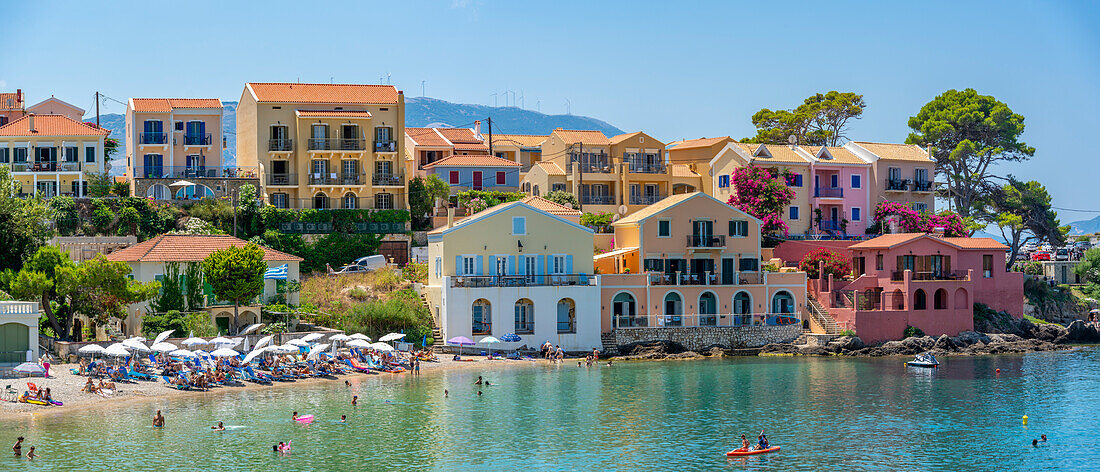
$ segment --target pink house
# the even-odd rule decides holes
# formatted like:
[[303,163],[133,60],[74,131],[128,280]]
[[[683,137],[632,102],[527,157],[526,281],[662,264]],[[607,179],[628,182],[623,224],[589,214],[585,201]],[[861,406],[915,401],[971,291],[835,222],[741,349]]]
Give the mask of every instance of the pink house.
[[902,233],[885,235],[849,246],[856,278],[850,281],[829,278],[809,281],[809,288],[823,307],[842,329],[853,329],[864,342],[872,343],[901,338],[907,326],[913,326],[932,336],[944,334],[951,336],[973,329],[973,304],[983,303],[998,311],[1005,311],[1017,317],[1023,316],[1023,274],[1006,271],[1005,246],[989,238],[960,238],[920,233]]
[[812,189],[811,200],[813,228],[819,234],[864,236],[869,216],[874,213],[870,201],[870,187],[869,174],[871,165],[843,147],[823,147],[815,148],[803,146],[799,148],[811,158]]

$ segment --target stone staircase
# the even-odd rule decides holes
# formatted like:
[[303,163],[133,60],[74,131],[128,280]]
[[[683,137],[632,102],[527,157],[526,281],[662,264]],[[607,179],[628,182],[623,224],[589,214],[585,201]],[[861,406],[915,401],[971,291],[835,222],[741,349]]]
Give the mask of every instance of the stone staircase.
[[608,332],[606,333],[601,333],[602,353],[605,355],[614,355],[618,353],[617,344],[616,346],[614,332]]
[[[445,341],[443,337],[441,329],[434,315],[431,315],[432,323],[432,328],[433,352],[438,354],[443,352],[444,344]],[[422,305],[430,314],[431,312],[431,308],[428,300],[423,292],[418,294]]]
[[807,312],[811,315],[812,321],[822,328],[827,335],[835,335],[840,333],[841,329],[834,319],[823,306],[812,295],[807,298]]

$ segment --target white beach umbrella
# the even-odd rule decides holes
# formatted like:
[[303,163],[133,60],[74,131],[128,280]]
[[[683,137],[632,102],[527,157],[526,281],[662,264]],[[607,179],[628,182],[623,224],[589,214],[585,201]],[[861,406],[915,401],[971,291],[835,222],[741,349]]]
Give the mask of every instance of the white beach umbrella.
[[157,344],[164,341],[174,333],[174,330],[166,330],[157,335],[154,340],[153,344]]
[[131,355],[130,351],[121,343],[116,343],[107,347],[103,352],[104,356],[105,355],[116,357],[125,357]]
[[165,342],[159,342],[150,346],[153,352],[161,353],[164,352],[171,352],[178,349],[175,345]]
[[266,351],[262,349],[258,349],[251,352],[246,356],[242,362],[243,364],[247,364],[264,353]]
[[233,340],[223,337],[219,336],[210,340],[208,343],[216,346],[223,345],[227,345],[232,346],[236,344]]
[[355,333],[349,336],[349,337],[353,339],[363,340],[369,342],[372,340],[369,337],[364,334],[360,333]]
[[228,348],[219,348],[210,353],[214,357],[233,357],[240,356],[240,353],[232,349]]
[[168,187],[184,187],[195,186],[196,184],[186,180],[181,180],[168,185],[170,186]]
[[132,338],[122,341],[121,343],[124,347],[130,350],[141,352],[150,352],[151,349],[136,339]]
[[309,343],[301,339],[294,339],[287,341],[285,344],[296,346],[304,347],[308,347]]
[[378,340],[381,342],[388,342],[398,340],[404,338],[406,335],[402,333],[390,333],[383,336]]
[[237,334],[242,335],[247,335],[252,333],[260,329],[264,325],[261,323],[257,323],[248,326]]
[[169,353],[170,356],[188,358],[194,358],[198,356],[191,351],[184,349],[178,349],[170,352]]
[[321,352],[322,352],[329,347],[329,344],[319,344],[312,347],[309,353],[306,358],[306,360],[310,360],[318,358]]
[[329,341],[336,342],[344,342],[349,341],[354,338],[342,333],[338,333],[329,337]]
[[271,346],[266,349],[269,353],[270,352],[277,354],[290,354],[299,352],[297,346],[287,345],[280,345],[278,346]]
[[308,342],[312,342],[320,339],[324,337],[325,336],[321,333],[312,333],[300,338],[304,341]]
[[181,344],[188,347],[192,347],[198,345],[205,345],[210,343],[202,338],[195,337],[191,337],[181,342]]
[[487,336],[483,338],[477,343],[481,344],[485,344],[489,345],[489,351],[490,357],[492,354],[491,345],[496,343],[500,343],[500,340],[492,336]]
[[262,348],[272,341],[273,337],[271,334],[262,338],[257,342],[253,348],[254,351]]
[[127,339],[128,340],[135,340],[143,343],[148,340],[147,339],[143,337],[139,336],[133,336]]
[[366,349],[364,348],[369,348],[373,345],[371,343],[365,340],[359,339],[354,339],[346,343],[347,347],[361,348]]
[[103,347],[97,344],[89,344],[78,349],[78,353],[82,355],[93,355],[102,354],[105,350]]
[[376,350],[381,351],[392,351],[395,349],[388,344],[386,344],[381,342],[377,342],[370,345],[370,347]]

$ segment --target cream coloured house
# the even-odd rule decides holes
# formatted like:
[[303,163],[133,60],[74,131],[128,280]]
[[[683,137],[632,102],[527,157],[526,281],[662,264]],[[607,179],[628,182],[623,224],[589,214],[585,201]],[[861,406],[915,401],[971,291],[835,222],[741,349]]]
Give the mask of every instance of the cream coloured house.
[[60,195],[82,197],[88,194],[88,183],[85,173],[102,173],[108,168],[104,154],[104,144],[109,131],[89,123],[84,123],[65,115],[55,114],[40,115],[29,113],[0,127],[0,165],[8,166],[14,178],[20,185],[20,193],[26,195],[36,194],[47,198]]

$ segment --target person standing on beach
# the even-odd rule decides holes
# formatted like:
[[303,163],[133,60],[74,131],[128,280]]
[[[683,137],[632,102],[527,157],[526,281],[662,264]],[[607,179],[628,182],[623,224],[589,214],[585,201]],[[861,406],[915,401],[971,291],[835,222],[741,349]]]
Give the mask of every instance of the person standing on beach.
[[161,410],[157,410],[156,414],[153,419],[152,423],[153,427],[163,427],[165,422],[165,418],[162,414]]
[[14,456],[18,457],[22,455],[22,444],[25,438],[21,436],[16,439],[17,440],[12,449],[14,453]]

